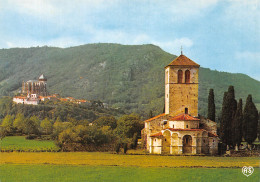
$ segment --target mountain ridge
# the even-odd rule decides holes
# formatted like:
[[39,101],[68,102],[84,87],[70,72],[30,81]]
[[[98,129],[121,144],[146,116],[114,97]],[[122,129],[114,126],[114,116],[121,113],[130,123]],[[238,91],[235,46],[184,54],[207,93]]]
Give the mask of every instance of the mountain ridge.
[[[164,67],[177,57],[164,51],[160,47],[151,44],[141,45],[127,45],[103,43],[89,44],[66,48],[48,47],[19,48],[5,49],[0,49],[0,95],[14,95],[21,87],[21,82],[36,78],[43,73],[48,77],[48,89],[50,93],[59,93],[63,96],[72,96],[76,98],[82,98],[90,100],[101,100],[113,107],[119,107],[130,112],[147,113],[151,110],[156,114],[162,113],[164,105]],[[229,85],[234,85],[236,93],[236,99],[243,98],[244,103],[248,94],[252,94],[255,103],[260,103],[260,82],[243,73],[235,73],[221,72],[201,67],[199,75],[200,82],[199,91],[199,113],[206,116],[208,91],[212,87],[215,92],[216,107],[219,114],[224,92],[227,90]]]

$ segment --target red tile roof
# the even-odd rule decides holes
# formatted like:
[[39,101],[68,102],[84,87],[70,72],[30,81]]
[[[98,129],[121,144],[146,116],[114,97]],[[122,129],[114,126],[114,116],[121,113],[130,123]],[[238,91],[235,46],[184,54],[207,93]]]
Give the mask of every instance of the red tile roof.
[[174,117],[169,118],[169,120],[178,121],[199,121],[199,119],[191,116],[187,114],[180,114],[182,115],[178,115]]
[[169,64],[167,65],[170,66],[190,66],[199,67],[200,65],[196,63],[184,55],[181,55],[175,59]]
[[167,128],[168,130],[173,131],[206,131],[203,129],[177,129],[171,128]]
[[163,136],[162,133],[163,132],[161,132],[151,135],[150,136],[150,137],[154,137]]
[[25,99],[28,97],[22,96],[14,96],[14,98]]
[[158,115],[154,117],[144,121],[145,122],[149,122],[155,119],[165,116],[165,113]]

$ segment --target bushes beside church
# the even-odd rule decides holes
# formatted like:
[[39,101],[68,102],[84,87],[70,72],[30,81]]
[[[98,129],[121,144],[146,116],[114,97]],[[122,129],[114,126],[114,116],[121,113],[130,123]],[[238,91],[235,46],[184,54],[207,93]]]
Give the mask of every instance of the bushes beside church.
[[25,117],[23,113],[19,113],[15,115],[7,114],[0,122],[0,132],[1,138],[6,136],[17,135],[26,135],[28,139],[44,139],[48,136],[53,139],[62,151],[110,151],[115,150],[117,144],[127,143],[136,146],[132,143],[136,143],[137,139],[137,132],[140,136],[140,132],[143,127],[143,123],[138,116],[134,114],[126,115],[121,116],[118,120],[112,116],[104,116],[100,117],[92,122],[88,120],[77,120],[77,118],[71,117],[66,117],[67,119],[65,121],[58,117],[55,119],[51,119],[47,117],[42,119],[36,115],[29,117]]
[[67,128],[60,132],[57,136],[56,140],[58,144],[62,151],[109,151],[116,150],[117,146],[120,146],[122,143],[127,144],[133,144],[130,146],[136,147],[137,136],[140,132],[143,127],[143,124],[138,115],[133,114],[125,115],[121,117],[117,120],[113,117],[109,116],[105,117],[101,117],[89,125],[75,125]]

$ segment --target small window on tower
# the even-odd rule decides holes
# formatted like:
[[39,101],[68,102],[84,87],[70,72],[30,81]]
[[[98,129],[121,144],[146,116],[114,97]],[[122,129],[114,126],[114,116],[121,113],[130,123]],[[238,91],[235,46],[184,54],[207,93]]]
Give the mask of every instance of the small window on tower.
[[178,70],[178,83],[182,83],[182,80],[183,74],[182,70]]
[[185,83],[190,83],[190,72],[191,71],[187,70],[185,72]]
[[186,128],[188,128],[188,125],[186,125]]
[[188,114],[188,108],[185,108],[185,114]]

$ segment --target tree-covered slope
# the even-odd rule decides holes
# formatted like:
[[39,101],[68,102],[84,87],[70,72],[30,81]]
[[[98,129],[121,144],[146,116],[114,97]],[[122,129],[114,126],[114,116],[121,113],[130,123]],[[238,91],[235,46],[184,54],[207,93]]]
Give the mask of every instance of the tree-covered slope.
[[[0,95],[9,95],[16,92],[20,89],[22,80],[38,79],[36,78],[43,73],[48,77],[48,89],[50,93],[59,93],[63,96],[72,96],[76,98],[84,98],[90,100],[101,100],[109,104],[110,106],[123,108],[127,112],[147,113],[152,109],[154,114],[162,113],[164,105],[164,67],[173,60],[176,56],[172,55],[153,45],[131,45],[109,44],[90,44],[63,49],[61,48],[44,47],[26,48],[0,49]],[[219,109],[222,99],[224,90],[225,92],[229,85],[234,85],[236,93],[236,98],[241,98],[245,99],[248,94],[252,94],[255,102],[260,104],[260,82],[242,74],[234,74],[215,71],[208,69],[200,68],[199,106],[201,114],[206,115],[207,105],[208,89],[213,88],[215,92],[217,109]]]

